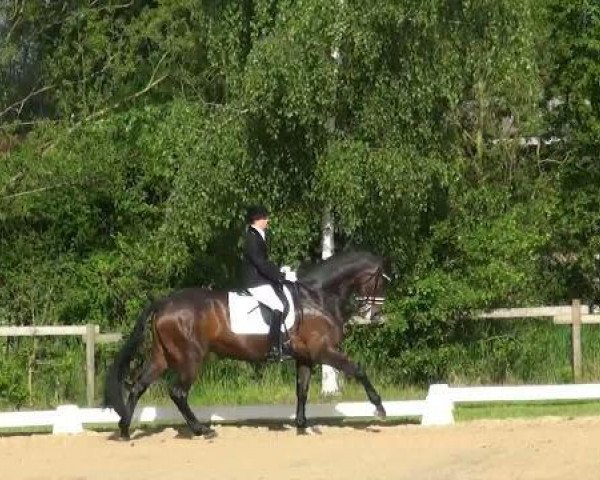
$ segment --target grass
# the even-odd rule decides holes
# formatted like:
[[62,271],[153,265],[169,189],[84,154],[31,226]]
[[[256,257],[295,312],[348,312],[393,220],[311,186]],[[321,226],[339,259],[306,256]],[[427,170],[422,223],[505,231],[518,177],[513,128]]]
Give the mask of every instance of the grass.
[[[225,405],[282,404],[296,404],[294,371],[288,366],[269,365],[256,374],[254,381],[248,381],[248,371],[237,377],[229,372],[222,372],[218,370],[210,370],[194,387],[190,396],[190,404],[197,406]],[[532,418],[546,416],[560,416],[567,417],[600,415],[600,401],[554,401],[552,402],[526,402],[471,404],[460,404],[455,411],[455,420],[461,422],[482,419]],[[363,387],[354,381],[349,381],[342,378],[342,391],[338,396],[323,396],[320,392],[320,378],[318,374],[313,376],[309,391],[309,403],[321,403],[347,401],[367,401]],[[400,386],[386,383],[382,380],[375,377],[373,383],[384,400],[424,399],[427,393],[426,389],[412,386]],[[155,387],[141,402],[148,405],[172,405],[165,392],[164,382],[159,388]],[[391,421],[397,423],[398,418]]]
[[464,404],[457,407],[455,411],[455,417],[456,421],[467,421],[485,419],[533,418],[547,416],[573,417],[580,416],[589,416],[600,415],[600,402],[596,401],[556,401],[552,402],[535,402],[513,403],[479,404],[475,405]]
[[[558,384],[573,381],[569,362],[570,348],[570,328],[538,322],[533,329],[530,322],[513,321],[510,325],[503,323],[492,323],[484,340],[474,340],[465,347],[452,350],[442,360],[449,373],[442,375],[430,374],[435,380],[464,385],[499,384]],[[40,362],[36,364],[31,378],[33,389],[30,393],[27,387],[27,369],[31,343],[23,340],[18,347],[8,351],[4,361],[0,363],[0,411],[16,409],[44,409],[66,403],[85,404],[85,371],[84,350],[79,343],[68,344],[51,339],[39,340],[37,345]],[[258,366],[227,360],[217,360],[206,364],[199,379],[195,383],[190,394],[190,404],[198,406],[209,405],[293,404],[295,400],[295,375],[293,364]],[[412,369],[435,372],[436,363],[429,364],[427,358],[408,355],[405,363],[387,362],[366,368],[374,385],[384,400],[425,399],[427,388],[399,385],[395,382],[410,381],[403,373]],[[599,414],[594,402],[571,404],[489,404],[482,406],[459,406],[456,417],[461,421],[475,418],[506,418],[516,416],[561,415],[564,408],[567,414]],[[584,325],[582,334],[584,363],[583,382],[600,382],[600,330],[597,325]],[[332,398],[320,395],[320,368],[316,368],[309,391],[309,403],[367,400],[363,388],[354,381],[345,381],[341,394]],[[100,348],[97,354],[97,404],[100,404],[105,371],[115,355],[116,345]],[[166,382],[160,381],[142,397],[142,405],[172,405],[166,391]]]
[[[285,367],[269,366],[252,381],[247,381],[244,375],[238,378],[229,375],[218,378],[208,375],[195,384],[190,394],[190,404],[198,406],[203,405],[219,405],[294,404],[296,400],[295,385],[295,376]],[[309,388],[309,396],[308,401],[312,403],[320,403],[344,401],[367,401],[364,389],[361,385],[354,381],[340,380],[343,386],[341,393],[331,396],[321,394],[320,375],[314,375]],[[402,386],[387,384],[374,379],[373,383],[384,400],[421,399],[426,397],[426,390],[418,387]],[[142,399],[142,404],[170,404],[171,402],[166,393],[166,383],[162,383],[151,388]]]

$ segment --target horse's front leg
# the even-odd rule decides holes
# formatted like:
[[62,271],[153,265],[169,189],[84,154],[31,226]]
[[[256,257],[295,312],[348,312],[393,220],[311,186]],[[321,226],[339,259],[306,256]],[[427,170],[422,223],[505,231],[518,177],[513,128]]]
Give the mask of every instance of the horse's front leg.
[[375,389],[366,374],[359,365],[350,359],[344,354],[336,350],[328,349],[323,354],[321,359],[322,363],[329,365],[341,371],[347,376],[355,378],[361,382],[370,401],[376,408],[377,417],[384,418],[386,417],[386,411],[382,404],[381,397]]
[[305,410],[308,392],[312,370],[312,366],[309,365],[300,361],[296,361],[296,387],[297,405],[295,421],[298,433],[301,434],[305,433],[307,422]]

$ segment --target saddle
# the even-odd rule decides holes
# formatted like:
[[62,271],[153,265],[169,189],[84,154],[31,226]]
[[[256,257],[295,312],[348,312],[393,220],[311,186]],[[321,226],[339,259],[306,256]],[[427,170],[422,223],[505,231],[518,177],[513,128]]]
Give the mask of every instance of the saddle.
[[[272,317],[272,313],[270,309],[262,305],[247,291],[243,290],[228,292],[228,298],[230,327],[233,333],[249,335],[267,335],[269,331],[269,327]],[[294,326],[296,319],[293,296],[290,290],[284,285],[284,291],[290,308],[282,325],[282,332],[289,330]]]

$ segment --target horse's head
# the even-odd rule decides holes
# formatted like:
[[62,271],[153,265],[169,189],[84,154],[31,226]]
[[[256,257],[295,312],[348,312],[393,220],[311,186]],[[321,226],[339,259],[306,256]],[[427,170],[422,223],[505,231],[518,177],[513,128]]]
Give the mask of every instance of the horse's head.
[[360,303],[360,310],[372,320],[376,321],[379,316],[389,278],[385,271],[385,263],[383,258],[364,251],[352,251],[338,254],[331,257],[324,262],[309,269],[300,275],[301,280],[321,290],[335,295],[344,300],[354,295]]
[[359,309],[362,317],[374,322],[380,321],[382,308],[385,297],[385,291],[390,279],[384,268],[383,262],[379,263],[368,269],[363,273],[360,273],[355,280],[354,285],[354,292],[359,303]]

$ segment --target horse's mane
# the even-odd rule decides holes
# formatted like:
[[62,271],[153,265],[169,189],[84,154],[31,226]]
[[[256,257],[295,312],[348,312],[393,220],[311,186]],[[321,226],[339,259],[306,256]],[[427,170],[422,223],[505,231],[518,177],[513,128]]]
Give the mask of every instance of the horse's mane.
[[319,263],[304,264],[298,270],[299,279],[305,282],[315,284],[321,285],[336,277],[342,276],[348,270],[357,266],[357,265],[367,263],[375,265],[381,264],[382,259],[377,256],[366,251],[346,251],[335,255]]

